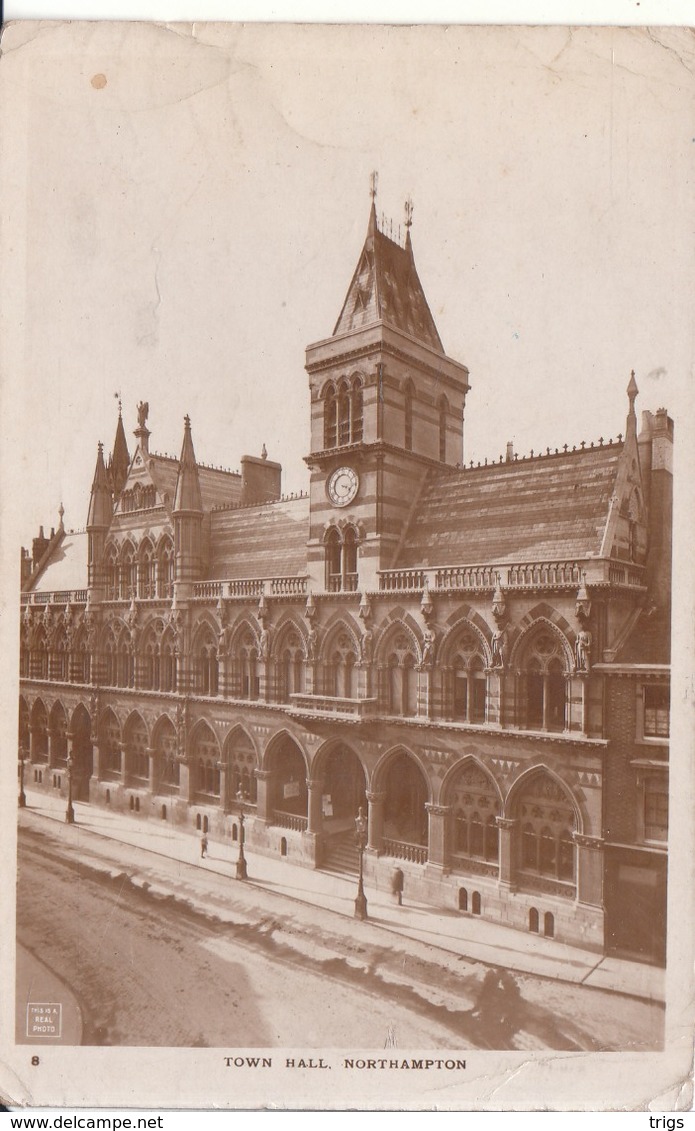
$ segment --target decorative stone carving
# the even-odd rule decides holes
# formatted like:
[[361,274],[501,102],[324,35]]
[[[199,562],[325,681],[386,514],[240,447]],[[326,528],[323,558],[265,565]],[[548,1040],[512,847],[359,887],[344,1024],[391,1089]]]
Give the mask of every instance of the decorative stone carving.
[[590,617],[591,611],[591,600],[586,587],[586,574],[584,570],[582,577],[582,582],[577,592],[575,608],[575,615],[580,626],[585,628]]
[[508,655],[508,635],[506,625],[499,626],[499,621],[498,626],[492,636],[492,669],[505,669]]
[[577,672],[589,673],[590,669],[590,660],[592,640],[592,634],[587,630],[583,628],[577,633],[575,645],[575,659]]
[[421,668],[426,669],[433,667],[436,642],[436,634],[432,628],[428,627],[424,634],[423,642],[422,659]]
[[425,585],[423,591],[420,606],[420,611],[424,621],[429,626],[431,620],[434,614],[434,605],[430,593],[427,581],[425,581]]
[[497,573],[497,583],[493,594],[492,605],[492,612],[499,629],[505,624],[507,619],[507,612],[506,601],[500,583],[500,575]]

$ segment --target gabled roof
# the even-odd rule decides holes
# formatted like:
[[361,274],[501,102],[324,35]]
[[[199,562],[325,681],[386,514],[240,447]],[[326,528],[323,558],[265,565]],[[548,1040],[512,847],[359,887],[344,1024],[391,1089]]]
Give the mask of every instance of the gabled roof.
[[86,589],[88,584],[88,536],[86,532],[63,532],[62,537],[56,537],[46,562],[37,580],[30,588],[32,592],[44,592]]
[[436,470],[428,474],[395,564],[398,568],[493,563],[518,560],[561,560],[599,554],[624,444],[615,443],[605,446],[451,472]]
[[378,229],[375,207],[372,203],[367,236],[341,312],[333,332],[335,336],[382,321],[442,353],[443,347],[415,267],[409,229],[404,248]]
[[304,496],[293,499],[288,499],[230,510],[213,511],[211,515],[211,548],[210,577],[221,580],[254,577],[297,576],[306,574],[307,542],[309,534],[309,498]]

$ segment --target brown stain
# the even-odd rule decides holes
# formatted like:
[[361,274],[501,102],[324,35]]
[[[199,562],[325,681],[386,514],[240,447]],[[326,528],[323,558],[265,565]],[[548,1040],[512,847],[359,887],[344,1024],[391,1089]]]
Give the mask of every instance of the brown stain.
[[106,76],[102,73],[96,73],[91,79],[91,84],[94,89],[100,90],[104,88],[107,84]]

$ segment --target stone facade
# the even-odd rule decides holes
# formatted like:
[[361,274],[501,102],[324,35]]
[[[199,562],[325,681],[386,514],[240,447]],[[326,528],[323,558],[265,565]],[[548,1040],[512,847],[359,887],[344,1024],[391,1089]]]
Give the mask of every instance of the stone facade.
[[[445,356],[415,269],[409,228],[402,247],[380,232],[372,209],[364,248],[332,337],[307,348],[311,412],[308,495],[280,496],[280,467],[265,457],[243,457],[241,476],[205,468],[196,461],[188,417],[179,461],[149,452],[148,405],[140,405],[132,459],[120,423],[111,460],[98,451],[85,535],[58,529],[23,556],[19,749],[31,786],[208,832],[215,839],[237,841],[242,806],[248,847],[312,867],[355,868],[354,821],[360,807],[368,814],[365,883],[386,887],[395,864],[402,868],[409,897],[589,948],[624,947],[622,873],[655,907],[665,900],[666,774],[668,742],[668,655],[671,423],[665,413],[647,414],[637,437],[634,375],[624,437],[519,458],[509,449],[499,463],[474,467],[463,464],[462,425],[469,371]],[[662,960],[664,925],[639,954]]]

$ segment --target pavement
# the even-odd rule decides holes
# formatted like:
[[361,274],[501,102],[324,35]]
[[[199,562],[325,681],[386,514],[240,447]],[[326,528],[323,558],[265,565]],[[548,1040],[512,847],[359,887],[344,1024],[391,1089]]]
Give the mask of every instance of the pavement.
[[[17,1044],[49,1045],[54,1044],[81,1045],[83,1029],[82,1010],[72,989],[29,950],[18,942],[16,960],[16,1023],[15,1040]],[[42,1024],[42,1017],[48,1016],[50,1027]]]
[[[472,961],[568,983],[581,984],[653,1002],[665,1001],[665,969],[585,950],[464,915],[405,900],[403,907],[396,904],[389,890],[366,889],[370,923],[384,933],[385,942],[389,933]],[[238,845],[221,843],[210,839],[207,858],[201,860],[199,834],[168,823],[159,823],[79,802],[75,804],[76,827],[117,843],[231,879],[235,876]],[[249,877],[246,886],[288,898],[316,910],[317,917],[326,910],[354,921],[356,878],[294,865],[286,859],[268,857],[245,850]],[[65,799],[26,789],[27,807],[32,813],[53,822],[65,823]],[[175,896],[178,882],[176,871],[166,868],[166,886]],[[191,890],[181,881],[181,893],[187,898]]]

